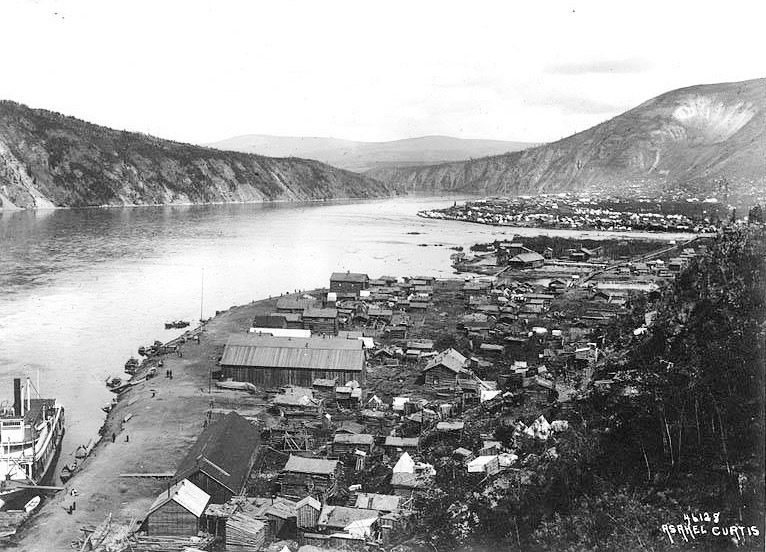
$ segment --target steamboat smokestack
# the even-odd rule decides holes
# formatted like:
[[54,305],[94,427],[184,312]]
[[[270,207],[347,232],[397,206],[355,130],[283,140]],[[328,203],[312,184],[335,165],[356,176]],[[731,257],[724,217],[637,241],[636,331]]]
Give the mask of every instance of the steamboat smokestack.
[[14,413],[17,417],[21,415],[22,402],[21,391],[21,378],[14,378],[13,382],[14,384]]

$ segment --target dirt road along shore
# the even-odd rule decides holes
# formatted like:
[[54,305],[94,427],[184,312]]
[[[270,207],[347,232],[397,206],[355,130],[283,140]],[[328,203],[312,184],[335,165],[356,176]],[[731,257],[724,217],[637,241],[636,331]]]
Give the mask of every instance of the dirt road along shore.
[[[71,542],[83,536],[82,527],[96,528],[110,512],[115,524],[128,524],[143,517],[157,495],[167,487],[168,479],[145,477],[119,477],[125,473],[159,473],[172,472],[201,432],[208,409],[221,410],[241,409],[252,410],[262,408],[254,398],[244,393],[210,389],[209,374],[213,370],[229,335],[249,328],[255,314],[274,308],[277,299],[268,299],[232,308],[211,319],[199,329],[191,330],[187,335],[199,332],[200,342],[190,340],[180,345],[182,356],[171,354],[163,357],[164,367],[158,368],[156,376],[125,391],[107,417],[103,431],[103,438],[83,464],[82,469],[66,483],[65,489],[46,502],[42,510],[27,523],[13,541],[4,544],[19,551],[40,552],[71,550]],[[172,370],[173,379],[165,377],[165,369]],[[75,509],[68,513],[74,502]],[[140,371],[135,378],[143,377]]]

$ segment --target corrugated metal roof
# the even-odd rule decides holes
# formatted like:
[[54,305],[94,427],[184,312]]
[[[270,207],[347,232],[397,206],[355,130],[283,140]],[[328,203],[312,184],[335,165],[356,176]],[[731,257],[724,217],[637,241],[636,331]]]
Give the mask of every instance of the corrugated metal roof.
[[307,458],[291,455],[282,471],[285,472],[292,472],[314,474],[331,474],[335,472],[339,463],[337,460],[332,460],[317,458]]
[[230,336],[221,360],[221,365],[324,370],[362,371],[364,366],[364,356],[362,341],[337,338],[279,338],[255,334]]
[[186,479],[183,479],[159,495],[155,500],[149,510],[148,515],[154,512],[168,502],[174,501],[198,518],[202,515],[210,500],[210,495]]

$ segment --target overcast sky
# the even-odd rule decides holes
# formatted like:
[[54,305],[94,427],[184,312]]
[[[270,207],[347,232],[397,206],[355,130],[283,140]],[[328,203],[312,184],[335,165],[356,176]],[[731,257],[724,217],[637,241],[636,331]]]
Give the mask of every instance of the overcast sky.
[[763,38],[766,4],[763,0],[733,1],[550,1],[501,2],[276,0],[272,1],[134,0],[0,0],[0,98],[57,111],[114,128],[140,131],[181,141],[203,143],[248,133],[333,137],[374,141],[433,134],[526,141],[551,141],[594,125],[663,92],[693,84],[742,80],[766,76]]

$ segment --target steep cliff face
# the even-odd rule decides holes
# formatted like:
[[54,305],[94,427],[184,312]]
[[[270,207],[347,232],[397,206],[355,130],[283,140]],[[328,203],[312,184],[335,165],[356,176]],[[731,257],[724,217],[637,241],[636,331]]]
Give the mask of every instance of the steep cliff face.
[[0,105],[0,209],[219,202],[244,202],[378,197],[390,195],[394,188],[373,179],[313,161],[294,158],[277,159],[242,153],[226,152],[163,140],[141,134],[117,131],[44,110],[32,109],[14,102],[2,101]]
[[371,170],[367,174],[390,184],[404,187],[408,190],[458,191],[501,194],[588,190],[635,191],[666,191],[679,187],[690,187],[696,191],[713,190],[720,179],[728,179],[732,194],[746,194],[766,187],[766,78],[742,82],[695,86],[666,93],[606,122],[560,141],[519,152],[467,161],[428,166]]

